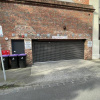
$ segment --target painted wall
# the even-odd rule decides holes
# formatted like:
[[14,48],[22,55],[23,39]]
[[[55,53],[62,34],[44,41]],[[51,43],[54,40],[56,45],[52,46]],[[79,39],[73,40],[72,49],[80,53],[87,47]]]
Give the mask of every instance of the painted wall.
[[92,35],[93,42],[93,46],[92,55],[92,59],[99,59],[99,0],[90,0],[89,3],[91,6],[92,4],[95,9],[93,21],[93,37]]
[[60,1],[71,2],[75,3],[73,2],[78,3],[85,4],[89,4],[89,0],[57,0]]

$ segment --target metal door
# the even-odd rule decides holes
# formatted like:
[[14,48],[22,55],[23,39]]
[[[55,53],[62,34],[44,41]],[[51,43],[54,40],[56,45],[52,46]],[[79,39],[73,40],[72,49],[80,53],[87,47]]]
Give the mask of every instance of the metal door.
[[12,54],[20,54],[25,53],[24,48],[24,40],[12,40]]
[[37,62],[52,61],[62,60],[77,59],[84,59],[84,41],[82,40],[69,40],[65,41],[33,41],[33,62]]

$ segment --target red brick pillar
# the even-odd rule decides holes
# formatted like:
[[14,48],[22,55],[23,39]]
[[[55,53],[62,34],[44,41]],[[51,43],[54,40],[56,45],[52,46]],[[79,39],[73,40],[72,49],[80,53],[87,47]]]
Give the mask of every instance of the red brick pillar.
[[92,58],[92,47],[88,47],[88,41],[92,41],[90,40],[85,40],[84,47],[84,59],[87,60],[91,60]]

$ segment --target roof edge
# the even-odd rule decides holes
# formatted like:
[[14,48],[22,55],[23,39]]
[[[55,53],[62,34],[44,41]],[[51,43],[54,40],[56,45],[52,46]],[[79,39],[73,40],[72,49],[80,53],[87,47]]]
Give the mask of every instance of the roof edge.
[[75,3],[61,1],[47,0],[0,0],[0,2],[13,3],[23,4],[32,5],[43,6],[48,7],[59,8],[66,9],[77,10],[81,11],[94,12],[95,10],[92,5],[88,5]]

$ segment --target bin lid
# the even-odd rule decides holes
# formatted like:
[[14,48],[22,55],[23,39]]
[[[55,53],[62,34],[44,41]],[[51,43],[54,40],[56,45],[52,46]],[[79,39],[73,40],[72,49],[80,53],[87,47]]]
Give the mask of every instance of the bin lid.
[[17,56],[26,56],[28,54],[20,54]]
[[8,57],[10,55],[2,55],[2,57]]
[[15,57],[19,55],[17,54],[11,54],[13,55],[9,55],[9,57]]

